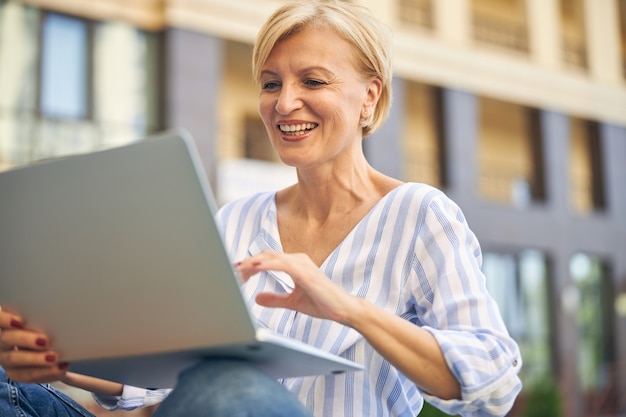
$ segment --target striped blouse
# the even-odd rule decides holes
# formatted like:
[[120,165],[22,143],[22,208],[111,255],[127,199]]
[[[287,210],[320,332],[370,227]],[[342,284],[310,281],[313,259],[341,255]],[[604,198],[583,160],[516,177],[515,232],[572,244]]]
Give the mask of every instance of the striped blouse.
[[[256,294],[266,291],[289,292],[294,284],[286,273],[264,272],[251,278],[242,288],[245,300],[259,325],[365,365],[365,371],[340,374],[285,379],[281,381],[317,417],[385,416],[414,417],[419,413],[425,400],[451,415],[476,416],[503,416],[508,412],[522,386],[518,376],[522,362],[517,344],[508,334],[496,304],[487,291],[481,269],[481,253],[478,241],[469,228],[459,207],[440,191],[424,184],[405,183],[381,199],[324,261],[321,268],[328,277],[349,292],[397,315],[431,332],[439,343],[448,365],[461,385],[461,400],[442,400],[425,393],[391,365],[357,331],[334,322],[315,318],[285,309],[261,307],[254,302]],[[231,260],[237,261],[265,250],[281,251],[274,192],[262,193],[227,204],[218,213],[218,220]],[[140,391],[129,390],[129,394],[120,398],[116,407],[139,402]]]

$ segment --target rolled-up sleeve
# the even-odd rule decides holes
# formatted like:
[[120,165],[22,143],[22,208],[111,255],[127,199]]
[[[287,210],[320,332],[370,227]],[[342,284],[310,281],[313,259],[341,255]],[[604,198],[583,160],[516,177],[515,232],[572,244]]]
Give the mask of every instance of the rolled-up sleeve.
[[486,279],[481,270],[482,255],[477,238],[469,228],[461,211],[451,200],[444,197],[432,199],[419,234],[414,263],[417,279],[414,290],[417,308],[422,314],[419,318],[420,324],[436,338],[449,368],[461,385],[461,400],[444,400],[424,393],[424,398],[436,407],[452,415],[473,416],[504,416],[511,408],[522,387],[521,381],[518,376],[522,363],[518,345],[510,336],[501,317],[497,304],[487,291]]
[[475,416],[504,416],[511,408],[522,387],[518,374],[522,364],[522,360],[516,345],[508,343],[501,344],[498,337],[453,331],[442,331],[430,328],[423,327],[434,335],[440,346],[449,367],[461,386],[461,400],[442,400],[436,397],[424,394],[425,399],[438,408],[452,415]]
[[103,408],[110,411],[119,410],[124,410],[129,411],[134,409],[148,407],[160,403],[168,396],[172,389],[146,389],[125,385],[121,396],[106,396],[94,394],[93,395],[94,400]]

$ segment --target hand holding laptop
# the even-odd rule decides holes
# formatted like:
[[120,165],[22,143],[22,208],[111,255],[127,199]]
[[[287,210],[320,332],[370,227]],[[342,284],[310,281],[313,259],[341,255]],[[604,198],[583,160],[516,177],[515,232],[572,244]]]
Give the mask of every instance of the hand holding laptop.
[[0,364],[5,370],[10,378],[19,381],[38,383],[49,382],[61,379],[67,371],[67,364],[59,363],[59,356],[50,349],[50,340],[47,335],[27,329],[23,319],[18,315],[0,308]]
[[68,371],[68,363],[59,362],[59,355],[51,349],[50,337],[42,333],[27,329],[27,325],[19,315],[2,309],[0,305],[0,364],[10,378],[16,381],[35,383],[47,383],[57,381],[102,395],[122,395],[123,384],[74,373]]

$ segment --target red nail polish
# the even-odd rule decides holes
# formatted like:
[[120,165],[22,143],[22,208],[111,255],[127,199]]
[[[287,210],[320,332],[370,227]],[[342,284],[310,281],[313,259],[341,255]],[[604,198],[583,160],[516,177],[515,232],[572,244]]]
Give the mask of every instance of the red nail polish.
[[42,347],[46,346],[47,342],[44,338],[37,338],[36,341],[36,345]]
[[45,356],[45,359],[46,361],[51,363],[56,361],[56,356],[52,354],[49,354]]
[[58,368],[63,371],[68,369],[69,367],[69,363],[60,363],[59,365],[58,363]]
[[252,265],[256,267],[256,266],[260,266],[261,264],[261,262],[257,261],[258,262],[254,262]]
[[15,319],[11,319],[10,324],[11,326],[15,328],[22,329],[23,327],[23,325],[19,320]]
[[234,265],[238,267],[239,266],[241,266],[242,262],[238,262]]

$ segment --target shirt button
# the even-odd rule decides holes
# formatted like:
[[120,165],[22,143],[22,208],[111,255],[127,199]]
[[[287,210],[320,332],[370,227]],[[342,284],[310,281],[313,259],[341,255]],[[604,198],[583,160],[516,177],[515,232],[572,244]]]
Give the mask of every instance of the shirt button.
[[518,363],[517,359],[516,361],[515,359],[512,364],[514,366],[512,367],[517,367]]

